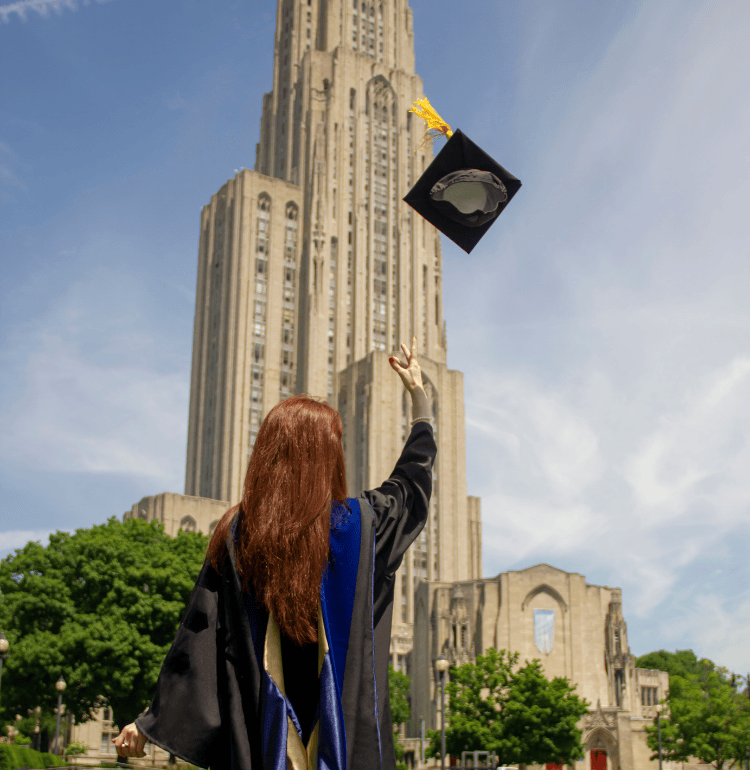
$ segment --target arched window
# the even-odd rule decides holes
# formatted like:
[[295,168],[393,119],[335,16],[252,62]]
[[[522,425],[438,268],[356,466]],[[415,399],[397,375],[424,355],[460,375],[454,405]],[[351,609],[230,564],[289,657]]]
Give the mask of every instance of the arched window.
[[197,525],[195,519],[191,516],[184,516],[180,523],[180,530],[187,532],[197,532]]
[[356,91],[353,87],[350,90],[350,111],[353,112],[355,108],[356,95]]
[[261,193],[258,200],[257,230],[256,237],[256,252],[267,255],[269,252],[271,199],[266,193]]
[[298,208],[296,203],[292,202],[288,202],[286,207],[285,220],[285,240],[284,244],[285,248],[284,254],[286,263],[291,264],[296,263],[298,238]]

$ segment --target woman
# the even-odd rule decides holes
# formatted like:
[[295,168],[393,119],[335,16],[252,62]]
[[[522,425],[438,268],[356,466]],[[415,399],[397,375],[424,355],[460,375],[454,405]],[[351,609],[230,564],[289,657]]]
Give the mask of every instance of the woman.
[[411,351],[402,343],[406,365],[393,356],[389,361],[413,399],[412,431],[390,478],[378,489],[364,492],[360,499],[346,497],[341,418],[333,408],[303,395],[285,399],[270,411],[259,431],[249,465],[241,503],[226,513],[212,536],[206,560],[160,674],[152,705],[113,741],[120,757],[143,757],[146,740],[198,766],[236,770],[323,770],[396,770],[388,690],[388,669],[395,574],[405,553],[426,524],[432,485],[431,476],[436,450],[414,337]]

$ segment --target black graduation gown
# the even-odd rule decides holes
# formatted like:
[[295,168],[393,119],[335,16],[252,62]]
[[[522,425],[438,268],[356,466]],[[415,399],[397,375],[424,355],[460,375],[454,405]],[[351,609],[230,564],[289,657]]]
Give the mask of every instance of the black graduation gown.
[[[309,649],[290,659],[288,642],[281,638],[275,620],[251,595],[243,593],[236,565],[233,533],[227,537],[229,555],[219,575],[206,560],[197,581],[171,648],[164,661],[150,708],[134,722],[148,740],[178,757],[205,769],[235,770],[395,770],[396,765],[389,700],[388,671],[395,574],[406,551],[426,524],[436,447],[430,423],[416,422],[390,478],[381,486],[335,507],[331,528],[331,556],[321,587],[316,677],[310,675]],[[305,667],[313,687],[294,688]],[[310,732],[311,704],[314,709],[314,729]],[[285,670],[290,692],[284,689]]]

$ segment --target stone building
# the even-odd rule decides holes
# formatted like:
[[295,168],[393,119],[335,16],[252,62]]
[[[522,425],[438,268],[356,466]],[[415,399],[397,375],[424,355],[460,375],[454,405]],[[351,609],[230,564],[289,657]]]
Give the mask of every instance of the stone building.
[[[643,727],[654,722],[656,702],[666,697],[669,683],[666,672],[638,669],[629,648],[620,589],[588,584],[582,574],[568,573],[543,563],[526,569],[501,573],[494,578],[449,582],[421,582],[415,594],[415,612],[412,689],[412,716],[407,735],[419,736],[423,718],[427,729],[440,729],[440,680],[433,663],[442,653],[454,666],[474,661],[490,647],[520,653],[518,665],[540,658],[546,678],[564,677],[576,686],[576,693],[590,703],[590,711],[579,724],[587,751],[577,770],[646,770],[652,766]],[[421,748],[418,739],[404,741],[418,758]]]
[[215,194],[201,212],[188,431],[185,496],[238,503],[250,455],[261,421],[280,400],[299,392],[326,400],[342,414],[349,495],[378,486],[388,477],[401,451],[411,417],[411,402],[387,358],[415,336],[434,418],[438,449],[428,526],[406,558],[397,578],[392,652],[395,666],[407,671],[412,635],[414,591],[419,580],[455,581],[481,578],[481,518],[479,498],[467,496],[463,375],[447,368],[447,337],[442,311],[442,257],[439,233],[401,200],[432,159],[432,146],[422,147],[426,125],[408,110],[423,94],[421,79],[415,74],[412,12],[406,0],[278,0],[272,90],[264,96],[254,171],[242,170]]

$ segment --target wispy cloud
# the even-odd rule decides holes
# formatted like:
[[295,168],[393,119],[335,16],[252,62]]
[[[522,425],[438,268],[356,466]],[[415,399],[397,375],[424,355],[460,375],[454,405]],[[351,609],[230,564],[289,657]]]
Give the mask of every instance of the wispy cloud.
[[23,181],[19,178],[16,172],[21,163],[20,159],[15,151],[6,143],[0,140],[0,202],[11,202],[14,198],[8,188],[20,189],[25,191],[27,188]]
[[22,549],[28,542],[39,542],[44,546],[48,546],[49,536],[58,530],[16,530],[12,531],[0,532],[0,560],[9,555],[17,549]]
[[[4,23],[9,23],[11,15],[15,14],[23,21],[27,20],[27,15],[31,10],[37,13],[42,17],[47,17],[53,11],[60,15],[66,8],[72,11],[77,11],[79,0],[17,0],[19,1],[0,6],[0,18]],[[81,5],[89,5],[91,0],[80,0]],[[98,3],[108,2],[110,0],[97,0]]]
[[[747,514],[750,509],[750,414],[750,368],[747,254],[750,230],[743,206],[750,196],[750,156],[747,152],[750,107],[730,92],[750,82],[750,66],[742,40],[750,18],[747,2],[685,4],[670,0],[657,4],[632,4],[633,15],[618,26],[600,60],[567,75],[560,58],[567,55],[570,70],[579,62],[566,29],[536,23],[555,3],[540,4],[530,14],[530,45],[522,46],[520,116],[539,126],[531,175],[515,212],[485,240],[497,239],[497,249],[449,274],[449,291],[461,301],[450,331],[462,341],[450,364],[465,371],[469,492],[482,497],[485,574],[546,560],[623,587],[627,613],[651,633],[679,618],[678,597],[708,593],[697,565],[737,564],[746,580],[748,573],[739,545],[747,535]],[[727,597],[720,628],[737,620],[731,601],[745,608],[748,595],[736,574],[718,574],[716,592]],[[704,634],[700,640],[710,647],[716,640]],[[736,658],[740,658],[739,636],[734,633]]]
[[727,597],[721,592],[708,592],[701,590],[690,595],[679,614],[675,613],[674,618],[661,629],[664,639],[664,648],[677,646],[685,637],[694,637],[696,642],[697,653],[710,656],[715,662],[739,673],[746,674],[748,662],[747,651],[747,640],[750,633],[750,591],[745,583],[745,594],[743,598]]
[[750,501],[750,490],[745,479],[744,469],[750,466],[750,443],[741,427],[744,421],[740,417],[750,397],[750,358],[738,358],[708,378],[709,382],[675,408],[659,417],[654,431],[649,434],[625,466],[625,475],[633,490],[637,505],[647,517],[657,510],[662,518],[681,514],[706,499],[712,500],[717,516],[724,517],[742,515],[730,502],[740,496]]
[[[736,544],[746,538],[750,491],[746,470],[750,465],[750,418],[745,407],[750,397],[750,361],[740,358],[704,376],[668,409],[646,394],[635,395],[639,402],[624,406],[633,396],[619,390],[609,376],[592,368],[579,371],[576,384],[544,383],[530,374],[473,376],[466,393],[467,441],[475,450],[469,491],[482,497],[484,562],[486,575],[543,561],[569,569],[603,576],[604,581],[624,588],[629,617],[646,619],[660,612],[660,622],[667,622],[682,591],[694,590],[700,565],[731,565],[741,558]],[[739,576],[724,575],[722,588],[733,596],[740,587]],[[642,420],[629,420],[630,411],[642,414]],[[728,608],[725,616],[737,617]]]
[[11,332],[9,344],[2,358],[7,380],[5,401],[2,407],[3,434],[0,438],[0,456],[11,465],[21,463],[24,467],[68,473],[111,473],[147,477],[156,485],[178,490],[182,483],[188,386],[187,371],[167,371],[158,344],[137,307],[129,307],[125,297],[137,290],[113,270],[103,268],[63,289],[54,308],[25,327]]

